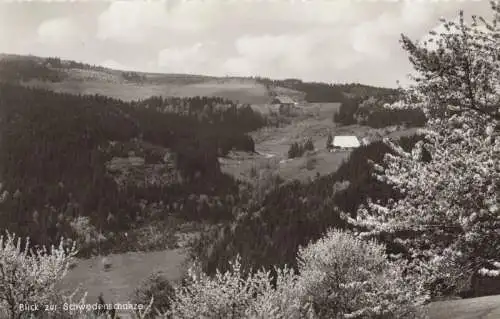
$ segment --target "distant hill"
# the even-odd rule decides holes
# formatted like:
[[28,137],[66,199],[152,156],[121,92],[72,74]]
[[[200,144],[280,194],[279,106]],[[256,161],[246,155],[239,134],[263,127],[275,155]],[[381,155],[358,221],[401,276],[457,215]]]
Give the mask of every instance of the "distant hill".
[[13,82],[27,86],[43,88],[62,93],[79,94],[97,94],[128,101],[148,98],[152,96],[173,97],[192,97],[196,96],[219,97],[246,104],[261,103],[266,103],[270,100],[268,92],[264,86],[251,79],[239,78],[220,78],[198,75],[172,74],[162,74],[122,71],[56,58],[43,58],[30,56],[0,55],[0,81]]
[[274,80],[258,77],[218,77],[198,75],[178,74],[164,74],[115,70],[99,66],[52,57],[46,58],[31,56],[0,54],[0,81],[15,82],[26,86],[43,88],[62,93],[79,94],[98,94],[129,101],[148,98],[152,96],[173,97],[192,97],[197,96],[220,97],[244,104],[265,104],[270,102],[273,95],[287,95],[299,101],[313,102],[342,102],[345,98],[375,96],[376,97],[394,93],[394,89],[382,88],[359,84],[332,84],[313,82],[305,82],[296,79]]

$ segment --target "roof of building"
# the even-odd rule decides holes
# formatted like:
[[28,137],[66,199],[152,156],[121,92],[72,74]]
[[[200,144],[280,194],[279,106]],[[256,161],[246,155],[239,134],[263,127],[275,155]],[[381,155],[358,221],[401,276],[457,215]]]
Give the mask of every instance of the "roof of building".
[[280,95],[275,97],[274,100],[275,101],[277,100],[279,103],[284,104],[295,104],[296,102],[294,100],[287,96]]
[[360,142],[356,136],[335,136],[333,140],[333,146],[336,147],[351,148],[355,148],[360,146]]

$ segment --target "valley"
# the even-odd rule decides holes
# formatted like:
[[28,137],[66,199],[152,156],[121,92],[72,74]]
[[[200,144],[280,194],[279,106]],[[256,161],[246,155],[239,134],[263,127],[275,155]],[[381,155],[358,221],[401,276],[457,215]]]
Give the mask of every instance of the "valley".
[[[131,295],[144,279],[159,270],[169,282],[179,284],[185,276],[189,263],[197,259],[202,270],[211,275],[228,267],[228,262],[240,255],[245,270],[287,265],[297,269],[297,249],[316,239],[330,228],[349,229],[342,214],[354,215],[370,199],[384,201],[402,195],[391,187],[373,178],[373,168],[369,162],[381,163],[385,154],[394,152],[382,142],[386,138],[396,142],[407,151],[423,138],[419,133],[421,119],[412,112],[388,110],[381,106],[397,98],[395,90],[355,84],[336,85],[288,80],[126,72],[55,59],[13,57],[4,55],[0,59],[0,93],[2,188],[6,199],[0,202],[1,208],[12,213],[1,215],[1,221],[22,236],[31,235],[36,245],[54,244],[59,237],[73,238],[81,249],[74,266],[58,287],[70,291],[80,285],[90,302],[95,302],[101,293],[105,301],[118,303],[131,302]],[[356,136],[362,146],[332,149],[326,145],[332,136]],[[289,155],[292,145],[313,144],[296,156]],[[436,319],[443,318],[443,304],[437,303],[430,307]],[[289,99],[294,103],[272,103],[277,96]],[[105,270],[103,257],[111,264]],[[387,249],[398,251],[395,244]]]

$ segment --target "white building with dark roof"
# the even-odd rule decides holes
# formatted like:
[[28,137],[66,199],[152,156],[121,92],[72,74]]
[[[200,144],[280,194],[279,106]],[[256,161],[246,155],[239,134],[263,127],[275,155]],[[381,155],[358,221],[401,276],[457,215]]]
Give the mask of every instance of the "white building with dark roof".
[[361,146],[359,139],[355,136],[335,136],[333,139],[332,145],[334,149],[351,149],[356,148]]

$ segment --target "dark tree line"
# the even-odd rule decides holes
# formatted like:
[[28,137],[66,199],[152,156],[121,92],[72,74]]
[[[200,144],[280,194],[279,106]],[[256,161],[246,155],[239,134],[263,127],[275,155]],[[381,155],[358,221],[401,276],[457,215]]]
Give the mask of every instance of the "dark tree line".
[[[67,60],[69,61],[62,60],[57,57],[51,57],[45,58],[30,56],[6,55],[4,59],[0,59],[0,80],[12,83],[22,81],[37,80],[53,82],[62,82],[67,76],[65,69],[76,69],[89,70],[104,71],[107,69],[101,66]],[[132,72],[125,72],[124,77],[125,77],[135,74]],[[135,75],[139,76],[136,72]]]
[[256,80],[268,87],[275,86],[285,87],[299,91],[304,92],[306,101],[312,103],[318,103],[341,102],[347,97],[368,96],[383,96],[391,94],[396,94],[397,90],[393,89],[376,87],[364,85],[358,83],[344,84],[332,84],[317,82],[304,82],[298,79],[272,80],[267,78],[257,77]]
[[165,113],[175,113],[197,118],[199,122],[204,122],[218,126],[222,125],[229,129],[233,129],[237,131],[248,132],[261,128],[267,124],[266,118],[258,112],[254,111],[249,104],[239,105],[229,100],[218,97],[203,97],[197,96],[189,98],[169,97],[165,98],[161,97],[152,97],[138,102],[138,106]]
[[0,81],[8,81],[12,82],[27,81],[35,79],[38,80],[54,82],[61,82],[65,77],[65,73],[49,67],[45,64],[39,61],[31,59],[0,59]]
[[344,125],[348,125],[357,124],[357,119],[356,121],[355,115],[359,108],[359,105],[363,99],[359,98],[351,98],[349,99],[345,99],[343,100],[338,112],[334,114],[333,119],[334,122],[339,123]]
[[390,109],[383,106],[386,103],[394,103],[397,99],[398,95],[389,95],[382,97],[368,97],[346,98],[343,101],[338,112],[334,114],[333,121],[345,125],[359,124],[369,126],[375,128],[381,128],[393,125],[405,125],[408,127],[422,127],[426,122],[426,118],[421,109]]
[[106,69],[105,67],[70,60],[61,60],[60,58],[56,57],[50,57],[43,59],[45,65],[55,69],[59,69],[70,68],[88,70],[105,71]]
[[122,72],[122,77],[126,80],[140,83],[145,81],[146,79],[147,81],[147,77],[136,72]]
[[[167,114],[176,114],[182,116],[183,121],[176,123],[170,123],[174,126],[179,125],[194,125],[200,133],[199,135],[214,144],[219,156],[225,156],[232,149],[254,152],[254,145],[253,141],[249,136],[245,134],[262,127],[267,124],[267,119],[258,112],[254,111],[249,105],[245,105],[239,106],[233,102],[219,97],[203,97],[197,96],[190,98],[183,98],[171,97],[167,98],[159,97],[153,97],[138,102],[135,106],[139,109],[141,114],[146,114],[149,112]],[[149,121],[155,121],[154,117],[150,117]],[[158,126],[150,123],[147,125],[155,127]],[[156,119],[160,126],[162,120]],[[164,137],[158,136],[159,140]]]
[[423,127],[427,120],[424,114],[421,110],[417,109],[397,110],[385,109],[381,107],[376,107],[368,114],[365,120],[360,121],[360,123],[374,128],[381,128],[393,125],[405,125],[408,127]]
[[296,142],[292,143],[288,151],[288,158],[292,159],[293,158],[300,157],[306,153],[304,152],[310,151],[314,151],[314,145],[312,141],[312,139],[308,138],[304,143],[300,143]]

